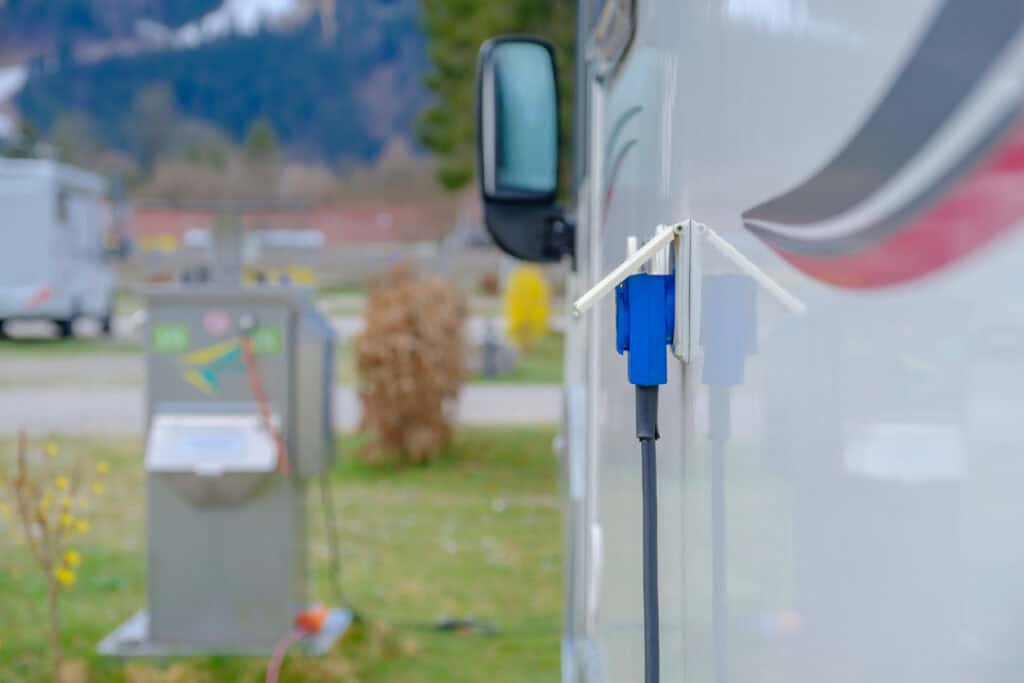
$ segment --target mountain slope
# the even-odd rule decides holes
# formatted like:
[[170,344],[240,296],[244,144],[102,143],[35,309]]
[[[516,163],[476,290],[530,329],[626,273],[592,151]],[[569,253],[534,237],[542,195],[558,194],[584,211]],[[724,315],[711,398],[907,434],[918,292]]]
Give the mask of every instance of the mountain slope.
[[[330,13],[313,11],[311,3],[300,0],[229,0],[211,4],[202,0],[116,0],[136,22],[136,28],[125,33],[122,24],[101,19],[114,0],[57,0],[57,4],[88,8],[88,12],[70,13],[47,30],[37,23],[34,53],[29,80],[15,100],[19,113],[45,135],[66,114],[86,115],[102,142],[131,152],[138,110],[132,106],[149,87],[167,85],[179,116],[204,121],[240,141],[256,118],[267,118],[290,156],[327,162],[373,160],[392,137],[411,139],[413,122],[424,98],[421,80],[426,68],[425,39],[420,30],[416,0],[346,0]],[[178,5],[179,30],[161,32],[153,28],[167,25],[152,17],[167,17],[172,5]],[[14,0],[0,13],[20,11],[21,22],[30,14]],[[61,56],[58,47],[68,34],[77,36]],[[180,35],[202,35],[202,39],[182,43]],[[331,4],[317,1],[317,9]]]

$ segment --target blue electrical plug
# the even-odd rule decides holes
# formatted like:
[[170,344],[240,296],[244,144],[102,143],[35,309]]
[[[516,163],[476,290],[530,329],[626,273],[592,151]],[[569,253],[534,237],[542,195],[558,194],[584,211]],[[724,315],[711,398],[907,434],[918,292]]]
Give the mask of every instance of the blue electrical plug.
[[667,359],[665,347],[672,344],[675,324],[675,296],[674,275],[654,275],[646,273],[639,273],[630,276],[616,287],[616,347],[620,355],[628,351],[628,377],[631,384],[638,386],[654,386],[667,384]]

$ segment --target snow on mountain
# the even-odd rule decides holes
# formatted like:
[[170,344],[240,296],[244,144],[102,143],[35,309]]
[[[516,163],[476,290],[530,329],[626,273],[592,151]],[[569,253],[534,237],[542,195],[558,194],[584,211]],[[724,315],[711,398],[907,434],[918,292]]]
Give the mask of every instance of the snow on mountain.
[[231,33],[246,35],[256,34],[262,26],[272,24],[288,18],[300,10],[300,0],[225,0],[220,7],[199,19],[182,26],[176,33],[174,42],[182,47],[193,47],[202,43],[219,38]]
[[27,82],[28,71],[25,65],[19,65],[0,67],[0,138],[9,137],[15,132],[16,120],[8,104]]

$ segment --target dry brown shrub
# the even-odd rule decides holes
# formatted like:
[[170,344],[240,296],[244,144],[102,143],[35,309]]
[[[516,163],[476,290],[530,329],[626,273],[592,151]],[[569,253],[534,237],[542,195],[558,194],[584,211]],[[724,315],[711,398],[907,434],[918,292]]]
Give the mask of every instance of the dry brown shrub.
[[355,340],[359,392],[363,408],[361,428],[377,437],[362,453],[368,459],[395,458],[401,462],[413,464],[432,460],[448,444],[452,436],[451,407],[466,377],[463,330],[467,309],[459,290],[451,283],[436,277],[421,277],[409,265],[399,265],[370,282],[365,329]]

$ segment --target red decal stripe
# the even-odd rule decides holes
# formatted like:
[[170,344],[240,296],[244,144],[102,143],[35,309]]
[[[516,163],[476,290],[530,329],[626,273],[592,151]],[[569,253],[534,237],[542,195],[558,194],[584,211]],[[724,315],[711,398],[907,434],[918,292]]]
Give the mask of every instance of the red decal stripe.
[[31,309],[46,303],[53,296],[53,290],[49,287],[42,287],[26,302],[26,308]]
[[946,196],[900,231],[857,253],[825,258],[795,254],[778,250],[782,257],[807,274],[835,285],[848,288],[871,288],[897,284],[923,276],[962,258],[1018,225],[1024,217],[1024,122],[1020,121],[1007,138],[985,162],[971,173]]

